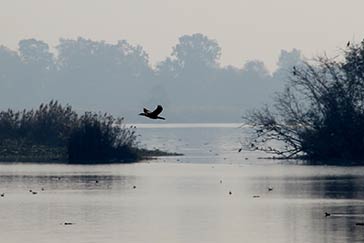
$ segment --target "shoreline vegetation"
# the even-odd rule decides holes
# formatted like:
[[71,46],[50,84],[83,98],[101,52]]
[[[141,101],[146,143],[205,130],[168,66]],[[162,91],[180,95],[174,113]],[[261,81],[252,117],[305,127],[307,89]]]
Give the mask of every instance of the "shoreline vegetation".
[[346,48],[342,51],[342,55],[332,58],[321,56],[312,61],[299,63],[292,67],[285,89],[276,95],[272,105],[248,112],[243,118],[245,122],[253,127],[252,131],[245,145],[248,150],[261,151],[275,155],[282,159],[297,159],[312,164],[353,165],[364,165],[364,40],[358,44],[348,42]]
[[153,150],[141,148],[137,139],[136,130],[135,126],[126,126],[123,118],[115,118],[107,113],[103,114],[99,113],[86,112],[82,115],[77,114],[70,105],[63,106],[56,101],[51,100],[48,104],[41,104],[37,110],[26,110],[14,112],[10,109],[0,112],[0,162],[24,162],[47,163],[90,164],[115,163],[129,163],[161,156],[180,156],[181,154],[162,151],[157,149]]

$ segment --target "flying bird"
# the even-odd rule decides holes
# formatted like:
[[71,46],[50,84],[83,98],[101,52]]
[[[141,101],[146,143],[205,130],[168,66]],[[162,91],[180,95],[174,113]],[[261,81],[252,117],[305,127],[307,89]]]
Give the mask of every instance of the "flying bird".
[[163,107],[160,105],[158,105],[156,109],[152,112],[145,108],[143,110],[144,112],[139,114],[139,115],[149,117],[147,118],[154,119],[160,119],[165,120],[165,118],[164,117],[160,117],[159,114],[163,111]]

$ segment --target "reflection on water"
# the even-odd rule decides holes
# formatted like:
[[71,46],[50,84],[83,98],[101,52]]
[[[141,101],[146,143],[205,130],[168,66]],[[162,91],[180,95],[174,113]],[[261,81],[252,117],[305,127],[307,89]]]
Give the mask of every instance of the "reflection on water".
[[[169,242],[345,242],[364,242],[363,227],[355,223],[364,223],[364,171],[362,167],[303,166],[256,159],[256,154],[237,152],[239,138],[232,128],[209,128],[172,128],[164,129],[150,128],[142,129],[142,135],[146,140],[146,146],[155,146],[163,148],[186,149],[186,156],[177,161],[177,157],[167,158],[135,164],[82,166],[66,165],[0,164],[0,193],[6,193],[0,200],[0,216],[1,242],[35,242],[39,243],[60,242]],[[219,155],[210,154],[210,148]],[[329,212],[331,216],[325,217],[325,212]],[[38,192],[34,196],[29,190]],[[74,225],[63,225],[71,221]],[[161,145],[164,140],[166,145]]]

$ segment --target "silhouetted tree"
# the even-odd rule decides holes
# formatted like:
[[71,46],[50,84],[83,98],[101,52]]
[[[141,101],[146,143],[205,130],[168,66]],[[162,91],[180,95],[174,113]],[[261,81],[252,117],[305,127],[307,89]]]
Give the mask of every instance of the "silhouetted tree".
[[120,41],[115,44],[110,44],[103,41],[94,41],[82,38],[76,40],[68,39],[61,39],[60,43],[57,47],[58,53],[58,66],[59,70],[55,90],[59,96],[59,91],[63,91],[62,96],[80,106],[84,106],[89,105],[89,99],[95,100],[95,104],[106,107],[116,109],[120,109],[120,103],[126,107],[135,105],[136,100],[140,99],[145,96],[146,90],[151,86],[150,82],[154,79],[154,74],[148,63],[148,56],[141,46],[134,46],[125,41]]
[[[21,95],[25,92],[21,90],[22,82],[25,76],[23,63],[22,63],[20,58],[17,52],[9,49],[3,46],[0,46],[0,82],[1,86],[0,91],[0,95],[1,105],[9,105],[17,102],[17,99],[21,99]],[[15,94],[19,94],[16,96],[15,98]]]
[[273,74],[273,78],[277,80],[278,81],[283,79],[284,80],[288,79],[288,78],[292,72],[293,68],[294,67],[298,67],[302,65],[303,65],[304,59],[300,50],[294,48],[291,51],[281,50],[278,60],[277,64],[277,68]]
[[209,74],[209,71],[212,69],[218,68],[218,61],[221,55],[221,49],[217,42],[199,33],[191,35],[184,35],[179,38],[179,43],[174,47],[170,57],[169,57],[164,61],[158,64],[157,69],[157,73],[161,76],[166,75],[166,77],[172,77],[176,78],[180,75],[188,76],[191,77]]
[[[238,114],[243,108],[251,107],[264,101],[279,85],[280,78],[272,81],[272,76],[268,73],[263,63],[256,61],[247,62],[244,67],[221,67],[219,60],[221,53],[221,49],[217,41],[199,33],[181,36],[168,57],[154,68],[149,64],[149,56],[141,46],[132,44],[125,40],[121,40],[115,43],[108,43],[104,41],[96,41],[84,38],[70,39],[60,39],[54,54],[48,44],[40,40],[32,39],[25,39],[20,41],[18,50],[14,51],[0,46],[0,108],[5,109],[9,107],[15,110],[25,108],[36,108],[39,103],[53,99],[73,104],[77,111],[92,110],[102,110],[115,113],[122,111],[124,115],[132,120],[141,119],[135,115],[140,106],[152,106],[162,102],[168,102],[172,112],[168,115],[171,120],[192,122],[193,121],[234,121],[240,119]],[[180,116],[184,112],[189,112],[191,116]],[[185,100],[188,92],[189,99]]]
[[[358,45],[352,45],[346,49],[342,60],[330,59],[326,57],[320,57],[313,63],[305,63],[300,66],[293,67],[287,87],[276,98],[274,106],[270,108],[266,107],[252,112],[245,116],[245,122],[253,126],[255,131],[250,139],[249,148],[256,150],[260,150],[273,153],[289,158],[300,155],[312,160],[364,160],[364,101],[363,97],[364,85],[363,71],[364,67],[364,42]],[[273,143],[279,141],[278,145]]]
[[179,42],[173,49],[172,56],[175,57],[180,67],[186,69],[214,68],[218,67],[218,61],[221,55],[221,49],[217,42],[199,33],[197,33],[190,36],[189,35],[185,35],[179,38]]
[[24,39],[19,42],[19,53],[23,63],[29,65],[31,65],[33,68],[38,69],[43,72],[49,71],[54,69],[54,57],[53,53],[50,52],[49,47],[45,42],[34,39]]

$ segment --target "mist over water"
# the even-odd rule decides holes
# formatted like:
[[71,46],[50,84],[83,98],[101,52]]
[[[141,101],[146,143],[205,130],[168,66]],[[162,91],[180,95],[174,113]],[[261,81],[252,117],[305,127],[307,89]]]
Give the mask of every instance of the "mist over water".
[[[111,242],[282,242],[363,242],[362,226],[355,223],[364,223],[364,195],[363,191],[364,171],[362,167],[302,166],[279,161],[256,159],[261,155],[244,151],[239,153],[240,141],[244,136],[237,124],[213,125],[137,125],[138,129],[145,147],[162,149],[186,154],[181,157],[165,157],[134,164],[78,166],[72,165],[0,164],[0,192],[4,192],[6,196],[0,198],[0,215],[1,241],[10,243],[17,242]],[[332,213],[329,217],[325,217],[324,212]],[[38,192],[34,196],[29,190]],[[66,221],[72,225],[63,225]]]
[[20,40],[17,49],[11,49],[0,45],[0,94],[1,98],[0,109],[9,109],[20,110],[37,107],[42,103],[47,103],[52,99],[64,104],[70,104],[76,112],[95,111],[109,112],[126,118],[128,122],[146,122],[138,113],[145,107],[152,110],[158,105],[162,105],[168,122],[239,122],[244,111],[270,102],[274,92],[281,90],[285,79],[293,67],[304,60],[301,53],[298,49],[282,50],[277,61],[277,69],[271,73],[261,60],[246,60],[239,66],[224,66],[220,64],[222,50],[217,41],[200,33],[182,35],[171,49],[171,55],[153,66],[149,62],[149,54],[139,45],[130,43],[126,40],[120,40],[115,43],[110,43],[80,37],[76,39],[60,39],[54,50],[46,42],[32,38]]

